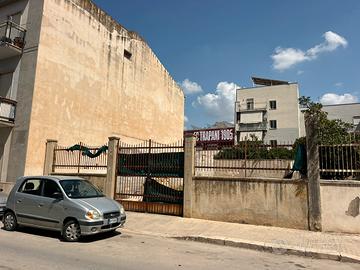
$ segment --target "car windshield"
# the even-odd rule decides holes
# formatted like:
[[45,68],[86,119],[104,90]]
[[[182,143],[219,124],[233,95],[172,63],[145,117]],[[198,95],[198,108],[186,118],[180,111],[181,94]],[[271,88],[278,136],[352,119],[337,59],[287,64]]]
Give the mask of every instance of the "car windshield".
[[73,180],[61,180],[60,183],[66,194],[69,198],[78,199],[83,198],[87,198],[104,197],[100,190],[99,190],[87,180],[81,180],[75,179]]

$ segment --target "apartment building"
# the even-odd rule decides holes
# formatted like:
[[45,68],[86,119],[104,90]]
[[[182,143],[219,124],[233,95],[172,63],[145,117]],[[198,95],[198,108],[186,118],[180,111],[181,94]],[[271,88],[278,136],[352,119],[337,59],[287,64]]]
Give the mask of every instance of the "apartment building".
[[255,137],[260,140],[273,144],[287,142],[291,143],[300,137],[300,128],[302,120],[298,102],[299,96],[298,84],[283,81],[252,77],[254,87],[237,89],[236,93],[235,112],[235,121],[236,142],[238,142]]
[[121,140],[129,143],[151,139],[161,143],[167,143],[177,141],[183,137],[184,94],[143,38],[136,33],[125,28],[89,0],[0,0],[0,181],[14,181],[20,175],[42,174],[45,152],[46,139],[56,139],[62,145],[71,145],[80,141],[93,145],[102,145],[107,142],[109,136],[119,136]]

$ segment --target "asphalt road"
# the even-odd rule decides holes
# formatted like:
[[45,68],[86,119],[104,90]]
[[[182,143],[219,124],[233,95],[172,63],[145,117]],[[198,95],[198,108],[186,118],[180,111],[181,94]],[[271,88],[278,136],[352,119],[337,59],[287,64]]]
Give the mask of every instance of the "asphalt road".
[[78,243],[68,243],[60,241],[58,233],[49,232],[35,229],[23,228],[16,232],[7,232],[0,229],[0,270],[26,269],[30,270],[51,269],[64,269],[68,270],[77,269],[174,269],[242,269],[246,270],[273,269],[325,269],[330,270],[334,269],[341,270],[360,269],[360,265],[323,260],[315,260],[307,258],[293,256],[272,254],[249,250],[201,243],[183,241],[159,237],[131,234],[124,229],[116,233],[87,238]]

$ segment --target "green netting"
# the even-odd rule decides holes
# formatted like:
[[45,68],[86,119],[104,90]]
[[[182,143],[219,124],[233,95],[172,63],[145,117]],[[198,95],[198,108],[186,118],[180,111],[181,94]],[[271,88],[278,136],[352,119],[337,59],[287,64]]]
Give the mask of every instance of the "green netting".
[[103,153],[104,153],[108,150],[108,146],[105,145],[99,148],[98,148],[93,154],[89,148],[78,144],[73,145],[73,146],[66,149],[68,151],[82,151],[82,155],[85,156],[87,156],[91,158],[95,158],[99,156]]

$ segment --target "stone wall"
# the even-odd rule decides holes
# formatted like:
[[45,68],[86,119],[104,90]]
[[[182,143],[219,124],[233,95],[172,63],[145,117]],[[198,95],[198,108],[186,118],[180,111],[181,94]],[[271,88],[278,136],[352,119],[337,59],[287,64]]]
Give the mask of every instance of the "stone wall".
[[321,181],[321,198],[322,220],[323,231],[343,232],[348,233],[355,233],[360,234],[360,181],[336,181],[332,180],[330,181]]
[[275,226],[302,229],[308,229],[307,185],[306,181],[298,180],[254,179],[206,177],[195,177],[193,180],[193,192],[191,196],[192,203],[191,212],[191,217],[203,219],[251,224]]
[[168,143],[183,139],[184,94],[148,45],[139,35],[124,28],[89,0],[45,0],[44,4],[38,55],[26,160],[25,174],[40,174],[43,168],[46,138],[57,139],[60,145],[72,145],[80,141],[93,145],[102,145],[106,143],[109,136],[118,136],[123,141],[131,143],[149,139],[162,143]]

